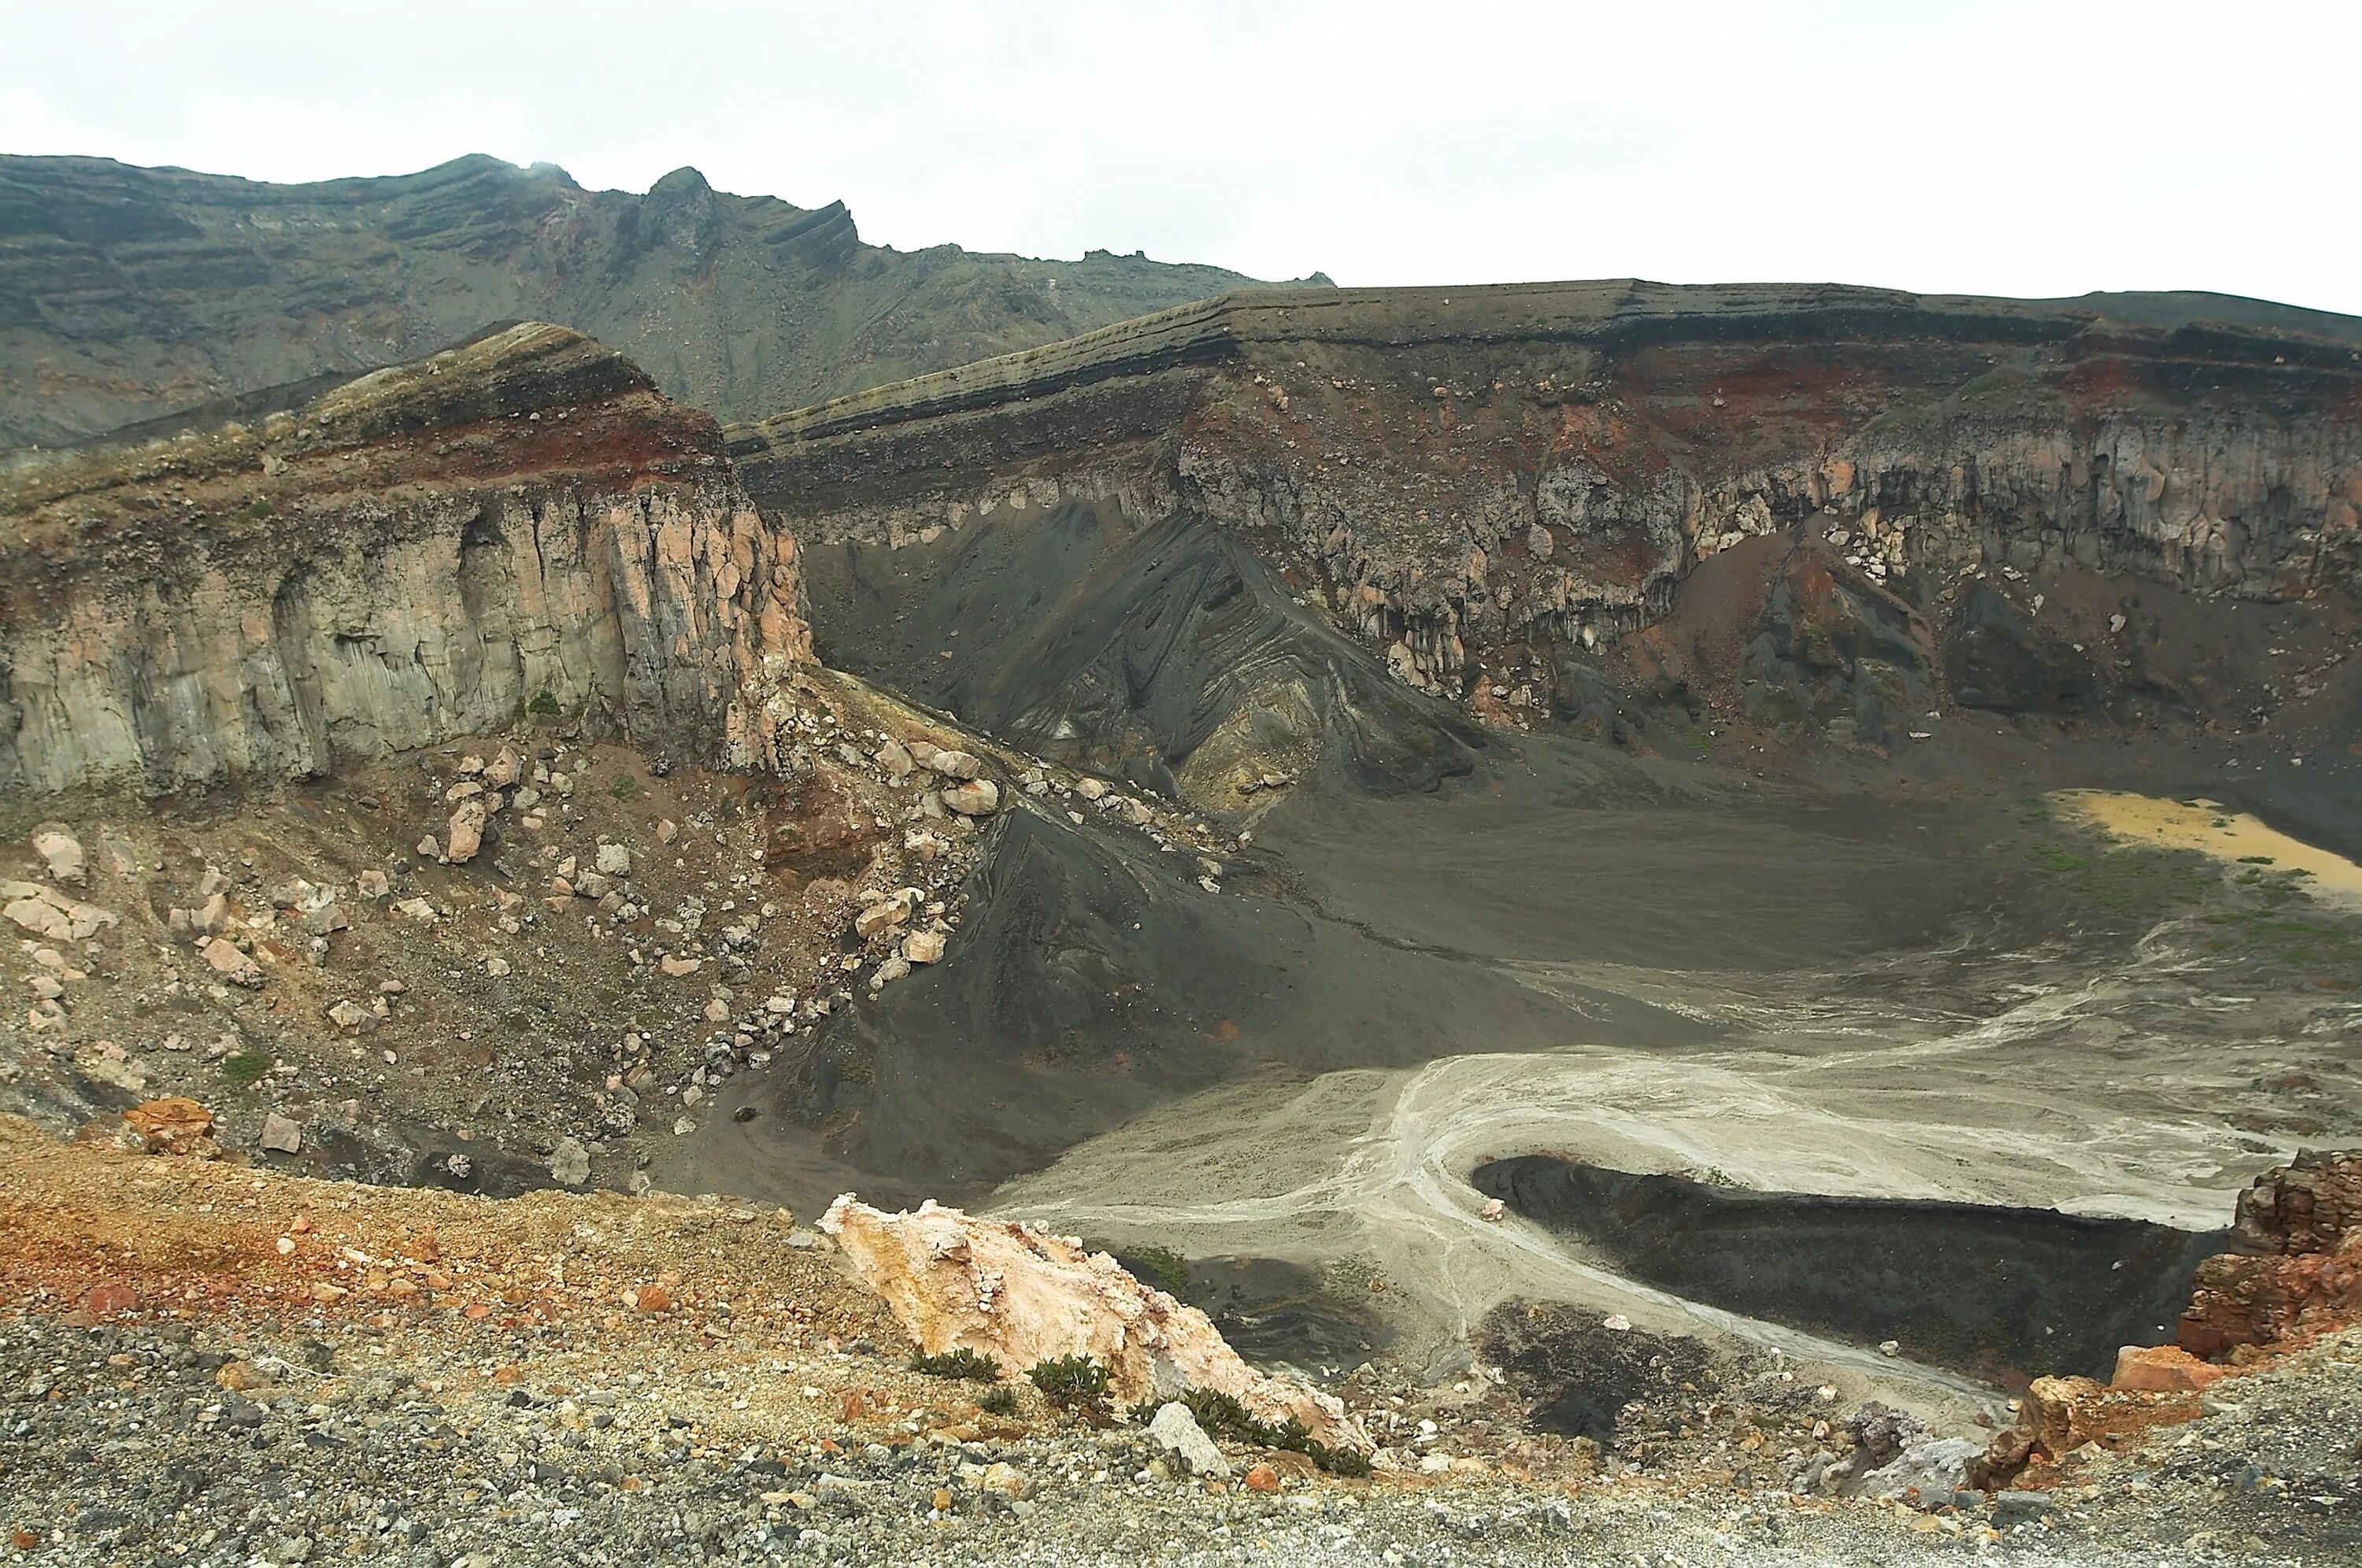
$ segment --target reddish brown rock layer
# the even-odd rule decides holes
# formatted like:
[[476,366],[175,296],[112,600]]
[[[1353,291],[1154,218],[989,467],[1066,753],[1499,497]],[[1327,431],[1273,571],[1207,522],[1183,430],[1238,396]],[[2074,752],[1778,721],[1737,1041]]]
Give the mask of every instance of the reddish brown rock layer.
[[2193,1355],[2213,1360],[2289,1345],[2320,1332],[2362,1321],[2362,1152],[2307,1154],[2257,1179],[2239,1198],[2231,1241],[2238,1251],[2209,1259],[2200,1266],[2191,1305],[2178,1325],[2178,1343]]

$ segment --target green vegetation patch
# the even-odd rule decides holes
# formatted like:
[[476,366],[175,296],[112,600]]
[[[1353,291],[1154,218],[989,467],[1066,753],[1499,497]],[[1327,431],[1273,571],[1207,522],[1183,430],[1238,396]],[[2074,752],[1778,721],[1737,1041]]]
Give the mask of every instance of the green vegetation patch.
[[1053,1408],[1081,1419],[1105,1420],[1110,1414],[1109,1373],[1105,1367],[1087,1355],[1078,1354],[1044,1361],[1032,1367],[1027,1375]]
[[1365,1476],[1372,1473],[1369,1461],[1354,1450],[1332,1448],[1315,1440],[1298,1419],[1292,1417],[1276,1425],[1260,1420],[1233,1397],[1215,1390],[1192,1390],[1183,1395],[1181,1401],[1206,1432],[1264,1447],[1304,1453],[1321,1468],[1344,1476]]
[[1186,1293],[1189,1281],[1189,1264],[1187,1257],[1174,1249],[1159,1246],[1120,1248],[1120,1255],[1127,1265],[1135,1265],[1135,1272],[1145,1270],[1148,1283],[1177,1297]]
[[911,1370],[933,1377],[998,1384],[1002,1372],[998,1362],[990,1356],[963,1347],[949,1352],[933,1354],[922,1353],[913,1356],[909,1364]]
[[274,1062],[267,1053],[248,1050],[227,1056],[221,1064],[221,1073],[233,1085],[241,1088],[248,1088],[261,1081],[271,1070]]

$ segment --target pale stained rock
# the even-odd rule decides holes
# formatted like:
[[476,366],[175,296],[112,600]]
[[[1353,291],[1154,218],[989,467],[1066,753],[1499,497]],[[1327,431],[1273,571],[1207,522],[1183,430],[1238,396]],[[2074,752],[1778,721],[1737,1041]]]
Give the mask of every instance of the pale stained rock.
[[1185,1404],[1174,1400],[1160,1407],[1148,1426],[1149,1440],[1173,1457],[1187,1473],[1202,1476],[1227,1477],[1231,1472],[1229,1463]]
[[941,960],[945,950],[946,938],[944,933],[933,931],[917,931],[910,933],[903,939],[900,951],[903,958],[912,964],[932,964]]
[[30,845],[42,859],[52,880],[72,886],[87,886],[88,877],[83,848],[71,830],[61,824],[45,824],[33,830]]
[[495,977],[507,977],[512,971],[512,966],[506,958],[497,955],[491,955],[484,960],[484,971],[488,976]]
[[628,848],[624,845],[609,842],[602,842],[597,845],[595,864],[598,872],[613,877],[629,877],[633,861]]
[[911,972],[911,964],[898,954],[886,959],[872,974],[869,984],[873,992],[881,990],[886,985],[908,977]]
[[426,834],[422,836],[414,847],[416,854],[423,859],[440,859],[442,853],[432,834]]
[[1953,1493],[1967,1485],[1969,1467],[1981,1456],[1981,1445],[1971,1440],[1956,1438],[1929,1440],[1910,1443],[1889,1463],[1865,1474],[1860,1485],[1862,1495],[1882,1499],[1913,1501],[1930,1510],[1949,1499]]
[[0,913],[21,928],[38,936],[59,940],[71,940],[72,922],[65,912],[39,899],[17,899],[0,907]]
[[249,988],[260,987],[264,978],[261,969],[255,960],[224,938],[215,937],[208,940],[199,951],[210,967],[231,983]]
[[1109,792],[1109,786],[1102,780],[1096,778],[1086,777],[1078,780],[1075,791],[1087,801],[1098,801]]
[[709,1022],[718,1024],[728,1022],[733,1015],[729,1002],[717,998],[709,1001],[704,1010],[704,1016]]
[[870,938],[904,922],[909,915],[908,905],[899,900],[891,900],[868,905],[855,917],[855,925],[857,933],[865,938]]
[[363,900],[372,902],[385,899],[391,892],[390,879],[383,870],[370,867],[359,873],[356,879],[356,894]]
[[102,828],[100,845],[107,869],[117,878],[127,878],[136,875],[138,868],[137,847],[127,839],[109,829]]
[[677,823],[669,819],[665,819],[658,822],[655,831],[659,843],[669,845],[677,840],[679,831]]
[[658,966],[661,971],[670,977],[680,977],[695,974],[702,965],[699,957],[667,955],[659,960]]
[[425,922],[434,922],[438,917],[433,906],[425,897],[414,896],[397,902],[394,907],[396,911],[407,918]]
[[928,765],[933,771],[955,780],[971,780],[977,778],[983,764],[972,754],[960,750],[941,749],[934,752]]
[[892,781],[900,782],[912,771],[916,765],[912,753],[900,742],[889,739],[879,748],[875,758]]
[[378,1016],[370,1009],[348,999],[337,1001],[326,1010],[327,1019],[340,1029],[349,1033],[357,1033],[374,1029],[379,1021]]
[[512,747],[503,745],[497,756],[482,769],[482,781],[489,789],[504,790],[515,784],[521,776],[522,762],[518,753]]
[[323,936],[348,929],[351,922],[339,904],[334,891],[325,891],[300,911],[298,924],[306,934]]
[[301,1153],[303,1142],[301,1126],[297,1121],[276,1111],[266,1113],[259,1143],[263,1150],[292,1154]]
[[837,1199],[818,1224],[837,1242],[859,1279],[877,1295],[928,1354],[966,1349],[989,1356],[1015,1374],[1063,1355],[1087,1355],[1108,1370],[1111,1397],[1129,1408],[1163,1400],[1192,1388],[1228,1393],[1258,1419],[1276,1425],[1295,1417],[1320,1441],[1368,1453],[1371,1440],[1339,1400],[1292,1376],[1265,1375],[1246,1365],[1202,1312],[1140,1283],[1107,1255],[1014,1222],[976,1219],[929,1201],[916,1211],[888,1215],[847,1195]]
[[83,941],[119,922],[114,912],[78,900],[58,888],[0,878],[0,912],[18,926],[50,940]]
[[590,1174],[590,1159],[586,1147],[574,1137],[560,1137],[552,1152],[549,1168],[552,1178],[566,1187],[580,1187],[589,1180]]
[[989,780],[973,779],[943,791],[943,803],[951,810],[966,816],[978,817],[990,814],[998,809],[999,801],[999,787]]
[[486,804],[481,799],[471,799],[461,801],[450,817],[445,856],[454,864],[463,864],[474,858],[480,849],[482,831],[490,816]]

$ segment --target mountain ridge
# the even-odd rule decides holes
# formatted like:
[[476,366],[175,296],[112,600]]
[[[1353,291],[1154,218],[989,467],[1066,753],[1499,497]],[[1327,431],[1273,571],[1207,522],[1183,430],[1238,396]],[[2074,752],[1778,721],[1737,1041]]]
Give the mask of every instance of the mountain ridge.
[[907,252],[866,245],[842,201],[807,209],[771,196],[717,193],[696,169],[674,170],[641,193],[587,190],[555,164],[518,167],[473,153],[414,173],[285,184],[80,156],[0,156],[0,446],[56,445],[249,391],[333,371],[359,372],[430,353],[496,322],[545,319],[596,336],[645,367],[668,395],[728,418],[748,418],[1076,333],[1252,282],[1226,270],[1091,251],[1078,261],[1040,260],[942,246]]

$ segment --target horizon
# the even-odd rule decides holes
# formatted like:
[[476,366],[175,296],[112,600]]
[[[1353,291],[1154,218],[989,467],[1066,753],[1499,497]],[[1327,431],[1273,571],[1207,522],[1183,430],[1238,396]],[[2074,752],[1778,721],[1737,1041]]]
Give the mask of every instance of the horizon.
[[[2353,220],[2330,203],[2362,141],[2339,107],[2338,65],[2362,39],[2362,17],[2319,4],[2234,18],[2195,5],[2078,6],[2068,16],[2014,0],[1897,18],[1860,0],[1768,8],[1714,0],[1635,17],[1607,7],[1496,6],[1479,26],[1422,29],[1409,10],[1308,6],[1276,17],[1219,3],[1152,17],[1044,4],[1024,15],[945,4],[893,30],[812,7],[752,8],[710,1],[679,9],[654,33],[621,6],[580,6],[555,31],[536,7],[426,5],[392,29],[370,14],[242,7],[234,35],[210,8],[160,16],[104,4],[21,25],[0,74],[0,148],[289,183],[415,173],[475,150],[519,168],[554,164],[586,189],[642,192],[670,169],[696,167],[716,189],[816,207],[843,200],[872,244],[1061,259],[1101,249],[1284,281],[1322,272],[1347,288],[1633,277],[1672,282],[1832,281],[1917,293],[2058,300],[2095,293],[2209,293],[2353,316],[2362,311]],[[606,92],[622,60],[649,82],[697,83],[654,113],[616,114]],[[2203,110],[2161,117],[2114,83],[2186,83],[2204,80]],[[86,91],[94,67],[116,90]]]
[[[2075,294],[2049,295],[1906,289],[1873,279],[1834,277],[1717,277],[1679,281],[1627,272],[1589,276],[1463,278],[1434,282],[1363,284],[1328,280],[1327,285],[1342,291],[1369,290],[1409,291],[1616,282],[1681,288],[1800,287],[1851,289],[1937,298],[1989,299],[2011,303],[2054,304],[2121,296],[2209,297],[2362,322],[2362,306],[2346,312],[2261,295],[2202,288],[2092,289]],[[151,173],[173,173],[292,188],[410,179],[477,160],[490,160],[523,174],[547,169],[587,194],[644,197],[656,183],[683,171],[698,174],[718,194],[738,199],[786,199],[767,192],[732,190],[713,183],[694,162],[666,171],[640,188],[590,184],[551,160],[518,164],[490,152],[460,152],[434,165],[381,174],[331,175],[315,180],[284,182],[263,180],[237,172],[170,164],[137,164],[99,153],[0,153],[0,158],[90,160]],[[1069,263],[1098,255],[1142,259],[1161,265],[1220,267],[1220,263],[1094,247],[1075,256],[1052,256],[1012,251],[985,251],[952,239],[909,250],[863,233],[861,243],[906,256],[934,248],[948,248],[980,257],[1004,257],[1020,260]],[[1244,277],[1247,287],[1305,285],[1319,271],[1293,278]],[[861,214],[846,202],[847,214],[858,227]],[[800,211],[819,210],[790,203]]]

